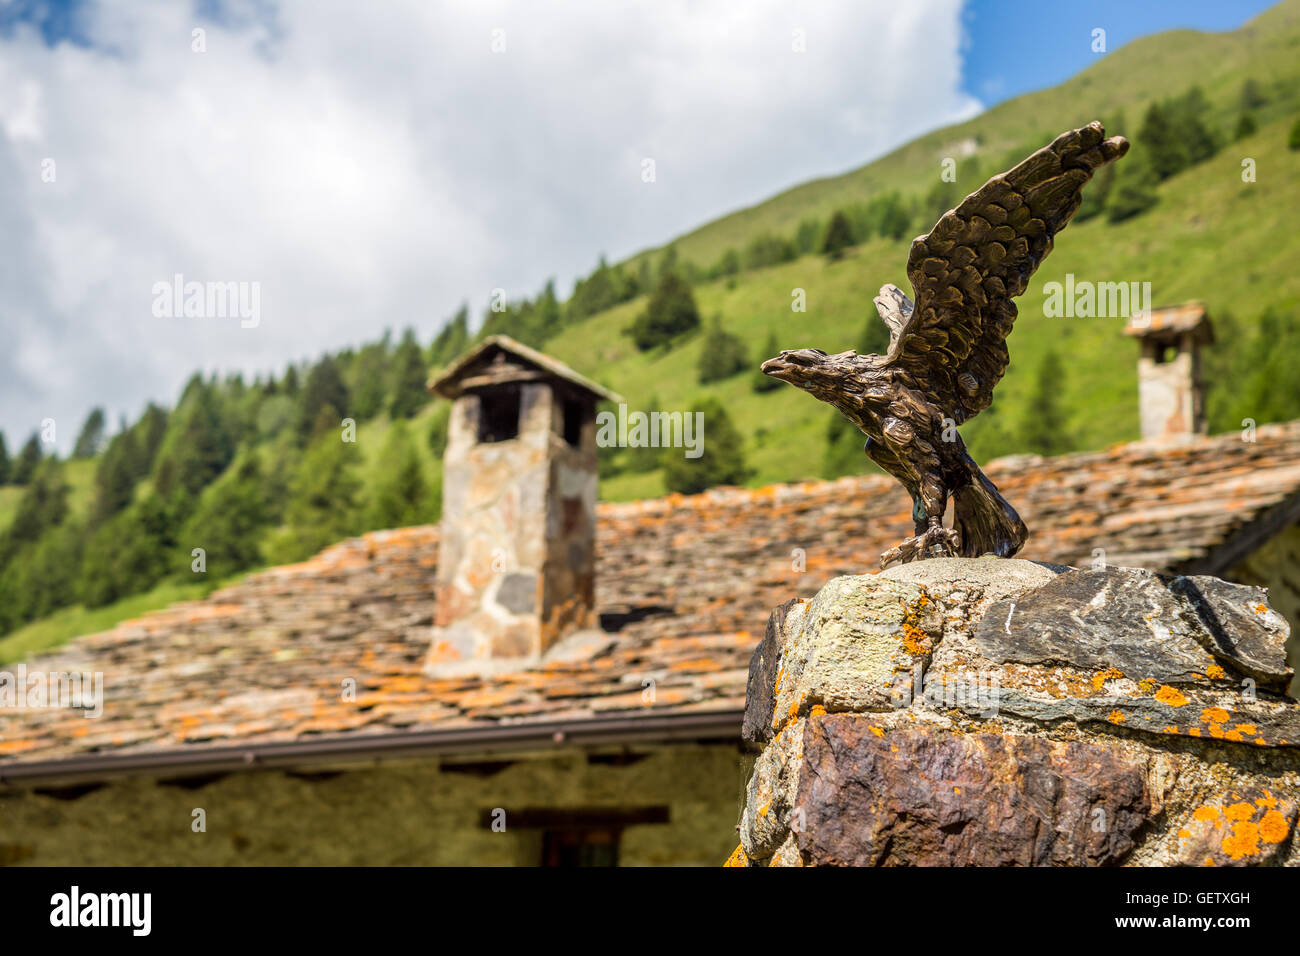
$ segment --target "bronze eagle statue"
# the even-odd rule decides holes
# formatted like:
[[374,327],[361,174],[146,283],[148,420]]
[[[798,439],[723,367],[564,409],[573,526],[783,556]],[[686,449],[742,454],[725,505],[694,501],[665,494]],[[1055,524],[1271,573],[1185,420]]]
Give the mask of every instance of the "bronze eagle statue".
[[[1130,143],[1120,136],[1107,139],[1101,122],[1064,133],[1006,173],[995,176],[941,217],[930,233],[913,241],[906,268],[916,302],[888,283],[874,302],[891,335],[887,355],[860,355],[852,350],[831,356],[818,349],[785,350],[762,364],[762,372],[791,384],[835,407],[867,436],[865,452],[874,462],[902,483],[913,500],[914,536],[881,554],[881,567],[931,556],[1014,556],[1029,535],[1024,522],[970,456],[955,428],[988,407],[1009,360],[1006,341],[1018,312],[1014,302],[1080,205],[1083,187],[1098,168],[1126,154]],[[942,526],[950,495],[954,501],[953,527]]]

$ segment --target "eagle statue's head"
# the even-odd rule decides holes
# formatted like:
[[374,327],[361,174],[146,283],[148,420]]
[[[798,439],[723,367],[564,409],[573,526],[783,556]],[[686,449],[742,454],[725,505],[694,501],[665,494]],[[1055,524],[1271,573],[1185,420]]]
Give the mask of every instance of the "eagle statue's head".
[[851,350],[831,356],[818,348],[782,350],[779,356],[769,359],[762,364],[760,369],[764,374],[788,383],[807,392],[824,401],[835,404],[834,398],[842,396],[846,388],[846,374],[868,374],[877,361],[883,361],[882,357],[861,355]]

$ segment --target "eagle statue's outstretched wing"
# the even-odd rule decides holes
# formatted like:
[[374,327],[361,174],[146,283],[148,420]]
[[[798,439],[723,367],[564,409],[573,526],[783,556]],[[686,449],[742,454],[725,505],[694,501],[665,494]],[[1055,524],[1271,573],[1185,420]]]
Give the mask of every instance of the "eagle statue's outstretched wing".
[[1081,190],[1098,168],[1126,154],[1130,143],[1121,137],[1106,138],[1101,122],[1064,133],[1006,173],[995,176],[942,217],[931,232],[912,243],[907,273],[915,294],[915,306],[894,286],[885,286],[875,303],[892,334],[886,364],[905,367],[935,402],[960,424],[990,405],[994,388],[1010,361],[1005,341],[1018,312],[1012,299],[1024,291],[1030,277],[1052,248],[1054,236],[1065,227],[1081,203]]

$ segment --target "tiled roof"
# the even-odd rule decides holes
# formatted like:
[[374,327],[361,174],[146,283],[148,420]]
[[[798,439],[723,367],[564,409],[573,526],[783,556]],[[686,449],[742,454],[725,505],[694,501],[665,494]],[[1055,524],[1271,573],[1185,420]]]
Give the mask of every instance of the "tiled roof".
[[[607,635],[590,653],[512,674],[481,678],[431,679],[421,673],[434,607],[438,528],[420,527],[373,533],[333,546],[306,563],[260,572],[201,601],[176,605],[26,662],[29,670],[103,672],[104,716],[91,720],[71,710],[0,710],[0,766],[96,754],[215,747],[543,721],[578,721],[598,717],[741,710],[748,661],[772,607],[793,595],[810,596],[833,575],[874,570],[878,553],[910,532],[910,503],[892,478],[867,476],[599,506],[598,601]],[[1204,569],[1226,548],[1251,547],[1250,532],[1291,509],[1300,495],[1300,422],[1259,428],[1252,443],[1234,434],[1173,445],[1126,444],[1105,451],[1048,459],[1021,457],[994,462],[986,470],[1032,529],[1024,558],[1085,565],[1101,547],[1109,565]]]

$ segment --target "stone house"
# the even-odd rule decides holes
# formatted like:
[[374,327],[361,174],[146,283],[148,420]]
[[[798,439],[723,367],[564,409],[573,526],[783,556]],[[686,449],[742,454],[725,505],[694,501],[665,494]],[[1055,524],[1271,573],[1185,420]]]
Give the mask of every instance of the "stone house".
[[[740,740],[747,668],[772,608],[793,596],[810,597],[833,576],[874,570],[875,555],[911,531],[910,502],[892,478],[868,476],[596,506],[592,409],[607,392],[551,359],[502,338],[484,344],[434,384],[454,401],[446,494],[459,504],[443,525],[377,532],[339,543],[304,563],[259,572],[200,601],[176,605],[25,661],[27,673],[100,672],[105,686],[101,717],[66,708],[0,707],[0,862],[26,864],[719,864],[733,848],[752,757]],[[986,470],[1032,529],[1022,558],[1076,565],[1095,563],[1210,574],[1269,587],[1271,604],[1294,622],[1300,618],[1300,430],[1300,421],[1212,437],[1187,432],[1049,460],[1025,455],[990,463]],[[477,615],[492,617],[491,641],[463,624]]]

